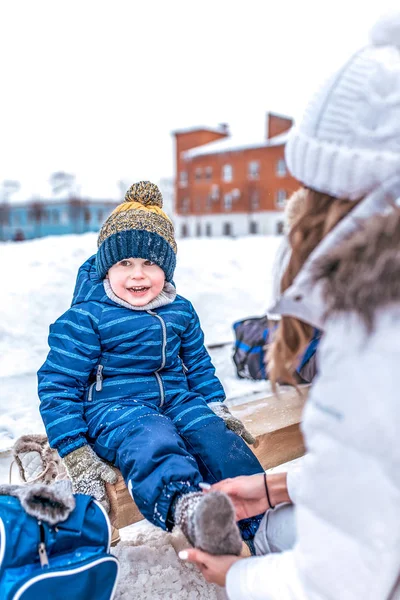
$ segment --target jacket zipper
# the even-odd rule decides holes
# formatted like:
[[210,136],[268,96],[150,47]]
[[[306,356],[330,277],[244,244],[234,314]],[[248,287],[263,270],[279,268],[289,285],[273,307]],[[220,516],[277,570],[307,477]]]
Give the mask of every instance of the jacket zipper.
[[165,399],[165,394],[163,384],[160,376],[158,372],[164,368],[166,361],[166,341],[167,343],[166,334],[166,326],[164,320],[158,314],[154,312],[149,310],[148,313],[156,317],[160,321],[162,329],[162,359],[161,366],[156,370],[154,374],[157,380],[160,390],[161,399],[160,406],[161,407],[163,406]]
[[38,545],[38,551],[40,563],[42,568],[47,567],[49,566],[49,562],[45,543],[45,530],[43,525],[41,521],[38,521],[40,536],[40,541]]
[[103,365],[99,364],[96,371],[96,380],[90,385],[88,395],[88,402],[91,402],[93,398],[93,390],[95,386],[96,391],[101,391],[102,389],[103,380],[102,371],[104,367]]
[[99,364],[97,368],[96,377],[96,388],[95,386],[96,391],[101,391],[103,386],[103,378],[102,373],[104,366],[100,364]]
[[96,384],[96,382],[94,382],[90,385],[89,389],[88,398],[88,402],[91,402],[92,400],[93,393],[93,389]]

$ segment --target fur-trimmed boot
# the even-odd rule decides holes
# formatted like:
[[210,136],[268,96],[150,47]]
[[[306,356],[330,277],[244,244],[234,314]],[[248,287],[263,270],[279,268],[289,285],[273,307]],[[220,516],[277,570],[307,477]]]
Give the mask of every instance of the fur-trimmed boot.
[[65,466],[63,464],[60,457],[55,449],[50,448],[48,440],[46,436],[41,434],[28,434],[20,437],[15,443],[13,447],[13,452],[14,460],[18,466],[19,471],[22,481],[29,484],[40,483],[48,485],[53,483],[57,480],[68,478]]
[[236,523],[235,512],[232,502],[226,494],[216,491],[205,494],[200,492],[194,492],[182,495],[175,502],[173,510],[175,524],[178,525],[191,544],[195,547],[214,555],[240,555],[242,548],[242,541],[240,531]]

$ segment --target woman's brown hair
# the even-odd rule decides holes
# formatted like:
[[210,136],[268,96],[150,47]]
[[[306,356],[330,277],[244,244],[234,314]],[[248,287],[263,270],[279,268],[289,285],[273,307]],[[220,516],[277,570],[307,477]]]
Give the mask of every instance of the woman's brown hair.
[[[291,254],[289,262],[281,280],[281,293],[289,288],[311,253],[334,226],[356,206],[358,202],[345,199],[340,199],[306,188],[302,208],[291,229],[289,235]],[[293,317],[283,316],[279,324],[266,356],[268,367],[269,377],[273,386],[278,382],[296,384],[294,375],[298,360],[312,338],[313,332],[313,327]]]

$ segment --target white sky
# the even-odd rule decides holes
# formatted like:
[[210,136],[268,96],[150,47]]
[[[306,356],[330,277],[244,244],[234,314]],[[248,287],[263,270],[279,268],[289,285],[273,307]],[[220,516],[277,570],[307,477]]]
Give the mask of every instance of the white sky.
[[397,5],[393,0],[370,2],[363,0],[204,0],[198,2],[190,0],[4,0],[0,6],[0,180],[17,178],[23,184],[18,198],[46,192],[45,185],[51,172],[62,170],[76,174],[83,193],[105,197],[116,193],[116,180],[121,179],[131,182],[142,179],[158,180],[173,173],[173,143],[171,131],[200,124],[214,126],[221,122],[228,122],[232,133],[241,137],[258,138],[265,127],[265,112],[269,110],[299,117],[306,102],[318,83],[354,51],[367,42],[369,29],[378,16]]

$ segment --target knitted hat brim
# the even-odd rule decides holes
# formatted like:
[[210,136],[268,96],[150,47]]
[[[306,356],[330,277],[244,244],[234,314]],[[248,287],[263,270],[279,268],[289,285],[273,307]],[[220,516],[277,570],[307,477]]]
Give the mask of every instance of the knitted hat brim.
[[169,243],[162,237],[156,233],[150,232],[143,230],[125,230],[113,234],[105,239],[101,244],[98,249],[96,257],[96,267],[99,278],[103,279],[111,267],[122,260],[129,258],[139,258],[151,261],[158,265],[165,273],[166,281],[172,280],[176,264],[176,255]]
[[292,176],[304,185],[318,191],[335,197],[356,200],[363,197],[399,171],[400,153],[385,151],[380,152],[358,147],[348,147],[312,138],[295,128],[291,133],[285,148],[285,157],[288,169]]

